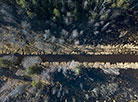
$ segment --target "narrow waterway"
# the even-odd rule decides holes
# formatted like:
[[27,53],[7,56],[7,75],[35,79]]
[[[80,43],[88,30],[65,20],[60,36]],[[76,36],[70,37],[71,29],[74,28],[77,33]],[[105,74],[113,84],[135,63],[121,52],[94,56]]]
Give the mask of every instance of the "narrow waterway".
[[[20,58],[21,59],[28,56],[40,56],[45,63],[45,61],[48,62],[66,62],[74,60],[74,61],[83,62],[108,62],[112,63],[121,62],[138,62],[138,56],[136,55],[127,55],[129,54],[123,55],[124,54],[116,55],[112,54],[114,55],[74,55],[76,54],[72,55],[49,55],[51,54],[47,55],[27,55],[13,54],[16,56]],[[11,55],[9,54],[1,54],[0,57],[8,55]]]

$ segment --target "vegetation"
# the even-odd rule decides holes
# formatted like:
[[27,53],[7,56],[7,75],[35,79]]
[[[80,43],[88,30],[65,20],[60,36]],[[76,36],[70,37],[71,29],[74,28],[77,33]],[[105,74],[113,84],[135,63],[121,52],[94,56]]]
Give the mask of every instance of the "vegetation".
[[[126,26],[128,26],[124,23],[128,21],[125,19],[127,19],[130,12],[129,11],[132,7],[134,3],[135,0],[82,0],[78,0],[80,1],[74,0],[8,0],[6,1],[10,1],[15,5],[16,3],[17,10],[15,10],[17,13],[19,18],[21,17],[19,24],[20,23],[24,21],[28,23],[31,27],[32,29],[36,30],[40,30],[43,35],[44,33],[44,38],[48,38],[45,40],[53,42],[54,44],[57,43],[62,45],[66,43],[77,45],[82,44],[97,44],[97,42],[101,44],[102,43],[111,43],[111,41],[118,40],[119,34],[119,27],[118,25],[123,24]],[[27,42],[29,42],[31,37],[30,37],[28,37],[29,33],[26,29],[27,29],[27,27],[21,32],[26,36]],[[37,39],[34,44],[39,45],[44,45],[40,43],[39,43]],[[119,21],[120,17],[122,19],[124,19]],[[125,26],[121,25],[121,28]],[[125,41],[128,41],[127,37]],[[44,46],[40,46],[44,48],[46,47]],[[43,32],[45,31],[50,31],[48,32]],[[75,37],[74,33],[76,33]],[[30,36],[34,35],[30,34]],[[39,41],[42,42],[42,40]]]
[[[57,66],[51,65],[46,67],[44,66],[42,67],[46,69],[41,69],[41,66],[37,65],[30,66],[25,69],[25,71],[28,75],[37,74],[39,75],[35,76],[31,76],[33,80],[26,80],[25,75],[19,76],[21,75],[17,75],[17,77],[13,77],[13,79],[8,79],[6,83],[1,87],[0,88],[1,89],[0,96],[0,101],[4,100],[6,102],[12,101],[14,102],[18,101],[23,102],[23,101],[28,102],[33,102],[31,101],[40,102],[38,101],[45,102],[62,102],[66,100],[69,101],[74,101],[74,100],[78,102],[85,101],[103,101],[105,100],[110,101],[114,101],[114,100],[118,101],[137,100],[138,95],[137,92],[132,92],[133,88],[130,87],[131,85],[128,88],[128,85],[125,78],[124,80],[124,74],[126,79],[128,76],[123,73],[123,69],[119,76],[115,76],[119,74],[117,69],[114,75],[113,69],[108,71],[104,69],[100,70],[101,69],[91,68],[83,68],[83,66],[78,66],[77,62],[73,61],[62,65]],[[130,84],[131,82],[132,81],[137,83],[136,78],[135,78],[137,74],[134,74],[134,77],[131,78],[134,80],[128,81]],[[125,72],[128,73],[131,77],[130,73],[132,71],[128,70],[129,72]],[[127,96],[123,94],[127,92]],[[104,72],[109,72],[108,74]],[[19,80],[17,78],[18,76]]]
[[0,67],[4,68],[8,68],[14,65],[13,64],[13,63],[3,58],[0,58]]
[[36,74],[40,74],[42,70],[42,67],[37,65],[33,65],[35,66],[31,66],[25,69],[25,74],[29,75]]
[[[57,64],[53,65],[44,66],[40,66],[42,63],[42,58],[35,56],[30,56],[23,58],[24,59],[15,66],[17,67],[21,67],[20,69],[16,69],[13,71],[9,70],[5,73],[6,72],[0,70],[0,102],[3,101],[3,98],[7,100],[4,101],[10,101],[17,102],[15,101],[24,102],[40,102],[76,102],[87,101],[85,102],[94,101],[124,101],[124,102],[132,99],[137,100],[138,96],[137,92],[133,92],[130,86],[132,82],[135,84],[137,75],[136,77],[135,73],[133,77],[135,80],[131,80],[131,77],[125,75],[121,69],[120,74],[118,69],[115,70],[111,69],[102,69],[103,73],[100,69],[90,69],[82,68],[83,66],[74,61],[64,63],[61,66]],[[111,34],[111,30],[115,30],[116,16],[124,14],[130,6],[130,0],[73,0],[8,0],[12,2],[10,3],[16,4],[17,8],[25,13],[24,21],[18,22],[21,23],[21,33],[16,35],[26,36],[23,38],[25,39],[33,37],[32,43],[30,44],[33,48],[33,44],[40,50],[48,51],[50,48],[57,52],[58,52],[57,48],[53,47],[52,44],[59,43],[61,47],[66,41],[68,44],[68,41],[77,45],[83,40],[83,45],[85,41],[86,41],[96,39],[100,42],[99,38],[105,37],[107,33]],[[36,21],[42,25],[42,21],[46,25],[45,30],[45,34],[40,37],[37,37],[37,34],[33,34],[28,31],[32,31],[29,22],[34,23],[30,21]],[[0,58],[0,68],[8,68],[13,66],[14,58],[5,57],[8,59]],[[4,7],[0,11],[1,15],[9,16],[6,10]],[[52,42],[51,46],[47,45],[45,41]],[[65,45],[71,49],[71,53],[73,48],[65,43]],[[97,63],[93,65],[95,68],[99,65]],[[21,48],[21,50],[28,50],[27,46],[26,49]],[[29,43],[29,39],[24,43]],[[100,49],[99,45],[98,47],[93,47]],[[110,36],[107,37],[111,40]],[[8,36],[11,41],[11,37]],[[128,77],[130,80],[127,81]],[[110,29],[113,27],[115,29]],[[112,34],[113,38],[115,36]],[[92,62],[90,65],[92,67]],[[13,74],[7,72],[9,71]],[[119,75],[117,77],[114,75]],[[13,76],[9,78],[9,76]],[[25,70],[21,69],[24,68]],[[28,18],[25,17],[28,16]],[[110,64],[105,65],[111,65]]]
[[[69,1],[63,0],[58,0],[60,1],[54,0],[30,0],[32,1],[24,0],[17,0],[15,1],[17,5],[21,5],[22,8],[24,8],[26,13],[31,19],[36,18],[45,20],[49,19],[53,19],[58,18],[63,19],[65,17],[69,16],[75,20],[73,21],[80,21],[82,19],[87,19],[94,15],[90,13],[95,12],[97,12],[98,14],[98,9],[100,10],[101,9],[104,7],[110,8],[108,7],[115,8],[127,9],[129,5],[129,1],[127,0],[78,0],[80,1],[74,0],[67,0]],[[93,10],[96,9],[97,9],[96,11]],[[70,13],[70,15],[67,14]],[[12,1],[14,0],[10,0]],[[108,6],[109,5],[111,6]]]
[[75,67],[77,68],[74,68],[72,69],[75,74],[75,75],[79,75],[81,71],[81,68]]
[[39,88],[41,84],[40,81],[32,81],[32,84],[31,85],[35,88]]

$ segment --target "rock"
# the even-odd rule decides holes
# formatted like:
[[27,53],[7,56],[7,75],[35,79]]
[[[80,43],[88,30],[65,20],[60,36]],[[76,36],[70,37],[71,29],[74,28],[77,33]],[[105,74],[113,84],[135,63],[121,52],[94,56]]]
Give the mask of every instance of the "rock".
[[9,61],[15,64],[19,63],[18,62],[18,57],[17,57],[13,55],[8,55],[3,57],[4,59]]
[[15,75],[20,76],[24,76],[24,70],[20,69],[18,69],[16,73],[15,74]]
[[26,57],[22,60],[22,64],[24,68],[29,68],[27,67],[33,66],[37,64],[39,64],[43,61],[42,60],[39,56],[29,56],[31,57]]
[[101,68],[105,74],[118,75],[120,74],[119,69],[115,68]]
[[29,93],[33,94],[33,96],[36,92],[36,88],[32,87],[28,88],[30,89],[27,89]]

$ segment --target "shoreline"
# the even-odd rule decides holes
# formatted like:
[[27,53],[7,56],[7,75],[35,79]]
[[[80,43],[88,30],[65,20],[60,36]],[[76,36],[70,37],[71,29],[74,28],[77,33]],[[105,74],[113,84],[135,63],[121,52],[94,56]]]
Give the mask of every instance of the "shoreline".
[[104,55],[121,54],[125,54],[138,55],[138,46],[131,44],[125,44],[109,45],[96,45],[98,46],[90,45],[80,45],[76,46],[70,45],[61,45],[55,44],[45,43],[45,46],[51,46],[51,47],[44,49],[38,49],[34,47],[36,46],[30,45],[32,46],[27,46],[27,45],[22,47],[21,49],[20,46],[13,45],[9,44],[1,44],[0,42],[0,54],[13,54],[18,53],[22,55],[45,55],[49,54],[54,55],[62,55],[67,54],[67,55],[71,54],[82,55],[80,54],[95,55]]

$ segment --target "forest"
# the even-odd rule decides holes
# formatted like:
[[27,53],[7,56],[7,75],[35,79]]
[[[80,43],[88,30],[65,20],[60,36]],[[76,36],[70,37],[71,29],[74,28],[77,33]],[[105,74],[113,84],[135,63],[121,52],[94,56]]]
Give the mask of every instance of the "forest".
[[138,102],[138,0],[0,0],[0,102]]

